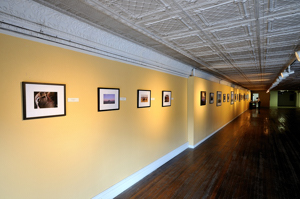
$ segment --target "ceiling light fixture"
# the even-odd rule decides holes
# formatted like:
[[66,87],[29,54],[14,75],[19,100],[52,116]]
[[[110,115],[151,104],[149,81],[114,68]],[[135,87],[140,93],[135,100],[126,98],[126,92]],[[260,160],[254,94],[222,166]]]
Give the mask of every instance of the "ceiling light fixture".
[[298,61],[300,62],[300,51],[296,51],[295,54]]
[[[289,75],[294,74],[294,71],[291,70],[291,66],[289,65],[278,77],[276,80],[267,91],[266,93],[269,93],[271,89],[277,86],[281,81],[289,76]],[[299,53],[300,55],[300,51],[298,51]]]

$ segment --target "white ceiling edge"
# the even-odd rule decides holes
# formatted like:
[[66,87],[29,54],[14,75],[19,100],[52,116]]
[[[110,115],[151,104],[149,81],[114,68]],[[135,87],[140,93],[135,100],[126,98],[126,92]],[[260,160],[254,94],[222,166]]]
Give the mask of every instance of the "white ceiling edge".
[[[174,75],[187,78],[192,74],[193,67],[161,54],[151,49],[120,37],[100,29],[59,12],[30,0],[0,0],[0,33],[14,36],[68,49],[99,57],[117,61]],[[202,71],[196,70],[195,76],[207,80],[239,89],[249,91],[249,90],[233,84]]]

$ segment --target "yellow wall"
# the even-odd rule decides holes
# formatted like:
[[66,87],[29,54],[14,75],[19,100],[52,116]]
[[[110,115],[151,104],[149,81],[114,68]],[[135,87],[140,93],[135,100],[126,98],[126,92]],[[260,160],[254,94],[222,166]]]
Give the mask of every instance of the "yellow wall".
[[[0,34],[0,90],[1,94],[0,103],[0,198],[18,199],[23,198],[63,199],[67,198],[78,199],[92,198],[127,177],[189,141],[189,145],[195,145],[243,112],[248,108],[249,101],[237,101],[232,105],[228,102],[222,102],[222,106],[216,107],[216,92],[221,91],[227,95],[232,91],[236,94],[248,94],[244,91],[196,77],[183,78],[131,65],[89,55],[53,46]],[[79,98],[79,102],[66,102],[67,116],[27,120],[22,120],[22,94],[21,85],[22,81],[66,84],[66,98]],[[101,112],[97,111],[97,87],[120,88],[120,97],[126,97],[126,101],[120,101],[120,110]],[[150,89],[153,100],[150,108],[137,108],[137,89]],[[162,90],[172,90],[172,107],[161,107]],[[207,101],[206,106],[200,106],[200,91],[206,91]],[[214,92],[215,102],[209,105],[209,92]]]
[[[249,108],[249,104],[250,100],[239,100],[235,101],[232,106],[229,100],[227,103],[227,94],[229,94],[231,100],[231,91],[234,91],[234,94],[249,94],[249,99],[250,99],[251,93],[239,89],[235,89],[231,87],[206,80],[196,77],[189,77],[188,82],[189,87],[188,90],[188,103],[190,103],[188,106],[188,121],[193,121],[190,123],[188,123],[188,131],[189,135],[188,139],[189,141],[189,145],[195,145],[208,136],[226,124]],[[200,106],[200,91],[206,91],[206,105]],[[222,91],[222,106],[216,106],[216,101],[217,91]],[[209,96],[210,92],[214,93],[214,103],[212,104],[209,103]],[[226,102],[223,102],[223,94],[226,94]]]
[[[151,70],[68,50],[48,45],[0,34],[0,90],[1,94],[0,103],[0,198],[18,199],[20,198],[41,199],[91,198],[118,182],[187,142],[187,79]],[[67,102],[67,115],[63,117],[58,117],[28,120],[22,120],[22,104],[21,81],[56,83],[66,84],[66,98],[79,98],[79,103]],[[120,88],[120,97],[126,97],[127,101],[121,101],[119,111],[97,112],[97,87],[111,87]],[[152,90],[152,98],[155,98],[150,108],[137,109],[137,89],[147,89]],[[171,107],[161,107],[162,90],[171,90],[173,99]]]

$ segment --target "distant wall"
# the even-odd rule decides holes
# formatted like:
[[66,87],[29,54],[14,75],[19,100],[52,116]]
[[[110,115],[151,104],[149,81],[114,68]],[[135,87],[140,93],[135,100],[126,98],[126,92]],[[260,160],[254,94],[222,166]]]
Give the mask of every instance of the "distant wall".
[[261,107],[265,107],[266,108],[270,107],[270,93],[266,93],[266,91],[253,91],[253,93],[258,93],[259,95],[259,96],[261,103]]
[[[250,97],[251,93],[240,89],[235,89],[231,87],[206,80],[196,77],[189,77],[188,82],[188,137],[190,145],[195,145],[205,138],[210,135],[221,127],[226,124],[249,108]],[[231,91],[238,95],[240,94],[243,95],[249,95],[249,100],[237,100],[231,105]],[[206,91],[206,105],[200,106],[200,95],[201,91]],[[221,106],[216,106],[217,96],[217,91],[222,91],[222,99]],[[214,93],[214,102],[210,105],[209,98],[210,93]],[[223,94],[226,94],[226,101],[223,103]],[[230,97],[229,102],[227,100],[228,93]]]
[[270,91],[270,107],[277,107],[278,105],[278,91]]

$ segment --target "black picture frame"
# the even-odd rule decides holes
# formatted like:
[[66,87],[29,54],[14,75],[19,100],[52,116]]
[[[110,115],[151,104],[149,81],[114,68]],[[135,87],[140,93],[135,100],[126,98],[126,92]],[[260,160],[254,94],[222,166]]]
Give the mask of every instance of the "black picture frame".
[[227,94],[227,102],[231,101],[230,100],[230,96],[231,95]]
[[146,108],[151,107],[151,90],[144,90],[140,89],[138,90],[137,91],[137,108]]
[[231,105],[235,104],[234,103],[234,91],[231,91]]
[[210,96],[209,100],[210,98],[210,104],[213,104],[214,102],[214,93],[213,94],[211,91]]
[[22,82],[22,90],[23,116],[23,120],[35,119],[53,117],[66,116],[66,85],[64,84],[49,83],[29,82]]
[[206,91],[201,91],[200,96],[201,101],[200,99],[200,105],[202,106],[206,105]]
[[221,91],[217,91],[217,95],[216,104],[217,106],[221,106],[222,104],[222,92]]
[[170,91],[162,91],[162,107],[169,107],[171,106],[172,92]]
[[103,87],[99,87],[97,88],[98,100],[98,112],[107,111],[120,110],[120,89],[118,88],[111,88]]
[[223,94],[223,102],[226,102],[226,94]]

